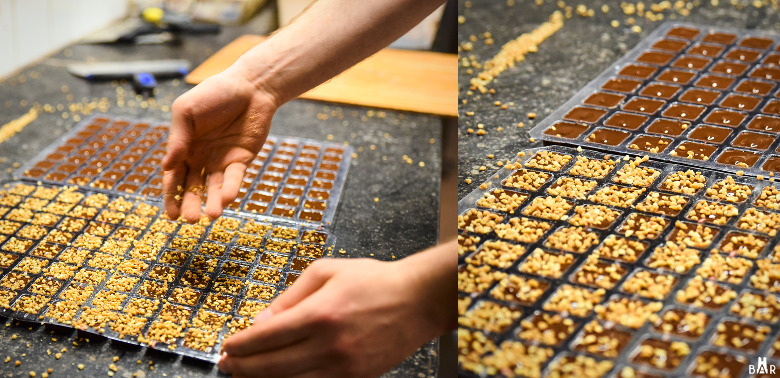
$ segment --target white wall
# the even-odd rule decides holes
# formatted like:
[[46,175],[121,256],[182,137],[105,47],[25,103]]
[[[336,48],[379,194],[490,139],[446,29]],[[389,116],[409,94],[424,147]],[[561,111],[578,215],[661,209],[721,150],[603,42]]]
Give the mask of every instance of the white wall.
[[89,33],[97,30],[126,15],[128,4],[127,0],[0,0],[0,78],[7,75],[39,58],[83,37]]

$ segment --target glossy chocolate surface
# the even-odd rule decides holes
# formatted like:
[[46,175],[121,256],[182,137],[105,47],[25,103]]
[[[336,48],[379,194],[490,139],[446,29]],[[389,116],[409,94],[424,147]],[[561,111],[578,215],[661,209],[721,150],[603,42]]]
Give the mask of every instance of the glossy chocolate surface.
[[690,88],[683,93],[679,98],[680,101],[705,105],[709,105],[714,103],[721,94],[721,92],[701,89],[695,88]]
[[735,149],[727,149],[720,154],[716,160],[717,162],[746,168],[752,167],[761,156],[760,154],[753,152],[743,150]]
[[584,104],[608,108],[613,108],[619,104],[626,96],[610,93],[598,92],[591,95],[585,100],[583,102]]
[[599,120],[608,111],[600,109],[585,107],[576,107],[569,111],[563,118],[567,120],[580,122],[593,123]]
[[624,141],[630,134],[627,132],[616,130],[610,129],[601,128],[597,129],[587,137],[587,140],[595,143],[607,145],[614,146],[618,145]]
[[641,115],[621,112],[617,112],[604,121],[604,125],[609,126],[623,128],[633,130],[637,129],[645,123],[649,118],[648,116]]
[[703,141],[710,143],[715,143],[719,144],[726,140],[733,130],[726,128],[718,127],[706,125],[699,125],[694,128],[689,135],[689,138],[692,139]]
[[650,99],[638,97],[634,97],[629,101],[622,106],[622,109],[625,110],[647,114],[653,114],[661,108],[667,102],[660,100]]
[[742,131],[732,142],[733,146],[748,148],[752,149],[765,150],[769,148],[776,138],[772,135],[765,134],[746,131]]

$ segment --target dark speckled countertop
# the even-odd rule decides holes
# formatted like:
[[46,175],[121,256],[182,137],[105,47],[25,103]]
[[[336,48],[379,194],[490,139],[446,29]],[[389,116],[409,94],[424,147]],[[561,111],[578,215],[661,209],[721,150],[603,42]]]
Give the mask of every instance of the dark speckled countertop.
[[[376,109],[300,100],[295,100],[283,106],[274,117],[271,134],[303,137],[317,140],[349,143],[357,154],[352,163],[331,231],[337,238],[336,249],[345,249],[347,257],[373,257],[382,260],[398,259],[434,244],[437,240],[441,159],[441,121],[438,117],[387,110],[380,118]],[[185,36],[180,46],[121,46],[71,45],[0,81],[0,126],[27,113],[31,106],[52,107],[52,113],[44,111],[20,133],[0,145],[0,173],[2,180],[9,180],[14,163],[24,163],[77,124],[73,116],[85,117],[89,107],[103,100],[108,114],[151,119],[170,119],[169,107],[175,98],[191,87],[179,81],[162,81],[159,85],[155,103],[142,108],[143,99],[136,99],[128,83],[103,83],[91,84],[67,74],[65,67],[69,62],[129,60],[165,58],[186,58],[196,65],[241,34],[266,34],[275,23],[275,10],[271,4],[245,26],[225,27],[219,35],[201,36]],[[180,376],[185,377],[221,375],[214,365],[74,332],[0,318],[0,361],[10,357],[10,363],[0,362],[0,376],[28,376],[31,370],[39,376],[50,367],[54,375],[107,376],[109,364],[115,363],[120,377]],[[387,376],[435,376],[438,357],[438,342],[432,341]],[[67,349],[59,361],[53,356],[63,348]],[[415,164],[406,164],[404,154],[412,159]],[[15,360],[21,361],[21,366],[13,367]],[[78,364],[85,364],[84,370],[78,370]],[[118,105],[119,98],[124,98],[123,106]],[[154,371],[148,368],[153,361]]]
[[[599,1],[577,2],[565,1],[574,8],[581,2],[596,11],[593,17],[585,18],[576,14],[565,20],[562,28],[539,46],[538,52],[527,54],[526,60],[503,72],[488,88],[495,88],[495,94],[480,95],[476,90],[473,96],[468,96],[469,80],[479,72],[467,75],[465,67],[459,67],[459,98],[468,102],[459,104],[458,150],[459,154],[458,199],[462,198],[500,168],[495,162],[511,159],[521,150],[542,146],[540,141],[530,142],[527,131],[575,94],[585,85],[627,52],[663,21],[654,22],[633,15],[642,31],[635,33],[624,23],[630,16],[624,14],[618,1]],[[473,50],[458,52],[461,58],[474,54],[479,62],[487,61],[498,52],[503,44],[527,32],[534,30],[559,8],[555,1],[545,0],[541,6],[532,1],[516,0],[514,6],[508,6],[506,1],[472,0],[469,8],[463,0],[459,4],[459,16],[465,17],[465,23],[458,26],[459,43],[468,41],[471,34],[478,37]],[[755,8],[748,5],[739,10],[726,1],[721,1],[719,6],[712,6],[710,0],[701,0],[702,5],[693,7],[687,17],[677,16],[676,20],[686,22],[730,28],[780,30],[780,11],[767,7]],[[477,130],[480,123],[487,132],[482,136],[466,133],[469,128]],[[495,101],[515,104],[504,111],[494,105]],[[494,45],[485,45],[483,35],[489,31],[494,41]],[[528,112],[536,112],[536,120],[527,119]],[[610,24],[613,19],[620,22],[619,28],[613,28]],[[609,11],[603,14],[601,7],[608,4]],[[517,128],[518,122],[525,122],[524,128]],[[465,183],[468,177],[472,180],[471,184]],[[753,2],[738,1],[745,4]]]

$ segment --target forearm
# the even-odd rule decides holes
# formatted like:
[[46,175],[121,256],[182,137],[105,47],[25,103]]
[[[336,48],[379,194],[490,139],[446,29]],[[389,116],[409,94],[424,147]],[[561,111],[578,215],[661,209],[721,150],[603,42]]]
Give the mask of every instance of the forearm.
[[291,23],[274,34],[268,39],[243,55],[231,68],[244,74],[258,88],[271,93],[280,105],[294,98],[336,75],[396,40],[439,6],[444,0],[381,0],[375,1],[353,0],[319,0]]
[[453,239],[449,241],[402,259],[397,263],[402,264],[402,272],[411,283],[411,289],[419,292],[411,294],[418,295],[418,306],[422,311],[421,316],[429,322],[429,329],[434,330],[436,336],[456,327],[457,318],[456,313],[453,309],[457,307],[457,241]]

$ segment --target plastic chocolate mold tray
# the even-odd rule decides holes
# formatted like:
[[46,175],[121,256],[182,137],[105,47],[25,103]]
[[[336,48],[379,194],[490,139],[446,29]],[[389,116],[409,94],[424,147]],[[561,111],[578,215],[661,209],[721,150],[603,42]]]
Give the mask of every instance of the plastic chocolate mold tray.
[[299,224],[224,216],[214,221],[189,224],[169,220],[162,215],[160,204],[71,187],[41,186],[11,182],[0,194],[0,314],[19,319],[71,327],[114,339],[211,361],[218,361],[220,345],[225,337],[250,325],[254,314],[267,306],[276,295],[294,282],[302,270],[319,257],[330,254],[335,238],[326,232]]
[[780,172],[780,90],[777,84],[780,77],[780,39],[779,34],[754,30],[744,31],[676,23],[664,23],[622,58],[588,84],[572,98],[531,130],[529,135],[540,140],[593,147],[597,149],[637,155],[649,154],[654,158],[707,168],[760,175]]
[[[61,185],[78,185],[86,189],[159,198],[163,194],[161,164],[165,152],[168,129],[168,124],[121,118],[106,115],[97,115],[83,121],[57,143],[49,147],[15,173],[17,177]],[[239,197],[228,207],[232,210],[314,224],[327,223],[332,221],[351,160],[351,147],[290,137],[269,136],[263,148],[248,168],[241,185]]]
[[731,377],[748,376],[748,364],[756,364],[756,357],[770,357],[770,364],[780,364],[780,259],[780,185],[769,181],[671,164],[556,146],[525,151],[516,163],[510,164],[459,202],[458,345],[459,374],[471,376],[496,374],[538,376],[565,369],[575,376],[584,371],[620,376],[623,370],[655,376],[706,376],[714,368]]

